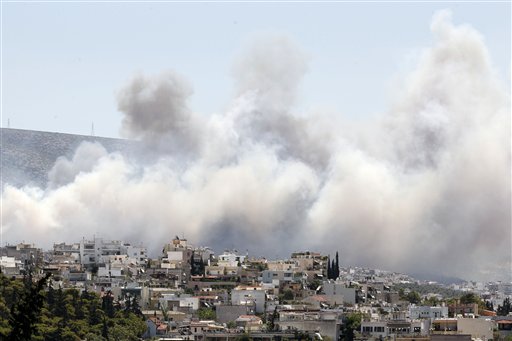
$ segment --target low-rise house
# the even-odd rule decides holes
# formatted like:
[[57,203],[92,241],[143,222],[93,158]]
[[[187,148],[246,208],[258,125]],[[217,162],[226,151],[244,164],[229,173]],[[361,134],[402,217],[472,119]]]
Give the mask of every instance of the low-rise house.
[[73,283],[80,282],[86,282],[91,280],[92,276],[91,272],[83,270],[65,270],[63,271],[62,272],[62,277],[63,279]]
[[315,295],[304,298],[302,301],[303,303],[308,305],[312,307],[314,309],[319,309],[328,308],[330,304],[329,300],[327,299],[326,295]]
[[493,333],[494,323],[490,319],[476,318],[447,318],[443,319],[436,319],[432,321],[432,334],[470,334],[472,338],[486,340],[493,339]]
[[5,274],[8,275],[16,275],[20,274],[20,270],[22,267],[21,260],[16,260],[15,257],[1,256],[0,259],[0,271]]
[[[19,271],[25,270],[27,265],[30,265],[35,267],[42,268],[44,263],[44,255],[42,249],[36,247],[32,244],[20,243],[16,245],[7,245],[0,248],[0,257],[7,257],[3,259],[3,263],[7,264],[10,272],[14,275],[19,274]],[[12,262],[11,259],[14,258],[15,264],[14,268],[11,266]]]
[[504,317],[500,317],[500,319],[497,319],[495,322],[497,326],[497,330],[500,336],[500,337],[504,338],[510,335],[512,335],[512,317],[508,319]]
[[205,266],[205,273],[207,276],[215,278],[220,277],[229,277],[238,276],[241,272],[241,267],[225,265],[213,265],[209,266]]
[[448,305],[448,310],[450,318],[451,317],[456,317],[460,316],[464,317],[471,316],[477,316],[478,314],[478,304],[474,303],[469,304],[465,304],[455,303],[457,304],[452,304]]
[[229,251],[225,250],[223,254],[222,254],[217,257],[218,261],[218,265],[222,266],[233,267],[239,267],[245,261],[246,257],[246,256],[241,255],[237,254],[237,250]]
[[321,335],[327,336],[333,340],[338,340],[341,333],[342,322],[339,314],[334,311],[280,311],[278,321],[273,322],[283,331],[288,331],[295,330],[311,334],[319,333]]
[[216,318],[217,322],[222,323],[226,323],[234,321],[241,315],[248,315],[251,310],[247,305],[216,305]]
[[[205,321],[194,321],[190,322],[188,328],[191,334],[195,336],[196,339],[203,339],[205,335],[205,334],[218,331],[222,331],[225,329],[224,327],[219,325],[214,321],[207,320]],[[185,325],[183,325],[184,328],[188,327]]]
[[334,299],[339,298],[341,302],[346,303],[352,305],[356,304],[356,289],[354,288],[346,287],[345,283],[340,282],[328,281],[323,281],[323,290],[325,294],[330,296]]
[[247,286],[241,285],[234,288],[231,292],[231,303],[234,305],[254,305],[256,313],[263,313],[264,311],[266,299],[266,293],[264,289],[260,286]]
[[289,283],[293,281],[294,279],[294,272],[291,270],[263,270],[261,276],[261,281],[264,283],[271,283],[275,285],[275,286],[279,286],[284,283]]
[[254,332],[259,331],[262,329],[263,323],[261,318],[257,316],[253,315],[240,315],[235,321],[236,326],[238,327],[242,327],[247,332]]
[[159,299],[159,307],[165,309],[169,311],[173,310],[176,311],[180,311],[186,313],[191,313],[199,309],[199,297],[193,297],[189,295],[181,294],[182,295],[174,294],[163,294]]

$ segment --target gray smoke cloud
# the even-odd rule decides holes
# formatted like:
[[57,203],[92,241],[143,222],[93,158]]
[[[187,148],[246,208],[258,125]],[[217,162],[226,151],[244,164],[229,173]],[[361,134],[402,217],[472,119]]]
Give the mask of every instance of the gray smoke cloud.
[[141,139],[155,147],[161,152],[188,153],[195,151],[201,146],[199,139],[202,135],[200,129],[199,120],[188,107],[187,100],[193,93],[191,84],[183,77],[172,71],[167,71],[158,75],[148,76],[139,73],[119,91],[117,98],[119,111],[124,113],[121,132],[123,136],[130,138]]
[[154,251],[160,250],[164,240],[183,234],[194,243],[220,247],[248,248],[252,254],[283,257],[293,250],[306,249],[328,252],[340,250],[341,264],[366,265],[404,271],[432,273],[478,279],[495,278],[510,280],[511,259],[510,198],[510,99],[504,86],[496,76],[482,37],[469,25],[454,26],[447,10],[434,15],[431,27],[436,42],[423,53],[415,70],[407,76],[392,106],[369,125],[339,125],[335,117],[325,123],[316,122],[317,114],[299,115],[295,106],[302,78],[307,69],[308,56],[290,39],[282,36],[259,38],[234,62],[235,96],[226,113],[199,118],[185,105],[192,86],[171,71],[154,77],[138,75],[119,92],[119,108],[124,114],[123,129],[127,135],[160,147],[166,154],[155,162],[139,163],[118,153],[108,154],[99,145],[81,145],[72,159],[59,158],[50,173],[48,188],[5,186],[2,194],[4,238],[11,241],[32,239],[48,247],[54,241],[74,241],[100,231],[105,237],[144,241]]

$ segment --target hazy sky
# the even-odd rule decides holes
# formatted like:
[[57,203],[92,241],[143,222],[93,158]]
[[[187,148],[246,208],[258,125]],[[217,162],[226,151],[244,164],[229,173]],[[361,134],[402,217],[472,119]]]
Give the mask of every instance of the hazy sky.
[[510,83],[510,3],[299,3],[30,3],[4,2],[2,9],[3,48],[2,53],[3,108],[2,126],[16,128],[84,134],[90,134],[93,121],[96,135],[118,137],[122,118],[117,109],[116,94],[135,73],[155,74],[167,70],[174,70],[186,78],[192,85],[194,93],[189,104],[192,110],[202,115],[224,112],[233,94],[231,66],[236,55],[250,42],[252,37],[261,33],[285,33],[309,54],[308,70],[299,91],[299,111],[326,110],[353,118],[366,117],[386,111],[390,101],[392,84],[414,67],[422,50],[432,43],[429,25],[433,12],[447,7],[452,10],[454,24],[468,23],[483,35],[497,71],[505,82]]

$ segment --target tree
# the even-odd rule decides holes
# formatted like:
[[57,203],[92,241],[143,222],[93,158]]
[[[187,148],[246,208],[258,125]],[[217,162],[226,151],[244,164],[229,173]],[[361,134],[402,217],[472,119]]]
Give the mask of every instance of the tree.
[[103,316],[102,327],[102,337],[103,337],[107,340],[109,340],[109,328],[107,323],[107,319],[104,317]]
[[330,256],[328,256],[327,263],[327,279],[331,279],[332,277],[332,273],[330,260]]
[[283,300],[288,301],[290,301],[294,299],[294,295],[292,290],[288,289],[283,292],[283,297],[282,295]]
[[9,322],[11,327],[11,331],[7,338],[10,340],[30,340],[35,330],[35,325],[40,318],[39,314],[44,304],[44,299],[43,290],[47,282],[51,275],[49,272],[42,278],[34,283],[30,270],[28,274],[24,276],[24,289],[21,293],[19,301],[14,304],[11,308],[11,314]]
[[424,300],[424,304],[430,306],[437,306],[439,304],[439,300],[434,296]]
[[[84,291],[80,295],[77,289],[45,290],[44,278],[38,281],[33,281],[29,271],[23,280],[9,279],[0,274],[0,340],[24,340],[39,341],[54,340],[77,341],[86,339],[99,341],[110,340],[138,340],[147,328],[144,320],[132,312],[124,312],[119,305],[109,305],[109,294],[105,295],[106,299],[100,299],[97,294]],[[109,311],[109,309],[114,310],[113,317],[109,317],[104,310]],[[130,304],[134,308],[138,307],[136,300]],[[48,303],[53,301],[52,306]]]
[[481,300],[479,296],[474,293],[469,293],[462,295],[460,298],[460,303],[463,304],[467,304],[480,303]]
[[355,333],[353,332],[360,330],[361,323],[362,319],[362,313],[353,313],[348,315],[344,321],[343,325],[342,330],[343,339],[346,341],[353,341]]
[[213,309],[209,308],[200,308],[197,312],[198,317],[203,320],[214,320],[216,317],[215,311]]
[[410,291],[406,296],[407,301],[408,301],[413,304],[417,304],[421,302],[421,298],[418,292],[414,291]]
[[497,309],[497,315],[501,316],[505,316],[512,312],[512,308],[511,303],[509,298],[508,297],[503,301],[503,305],[499,305]]
[[276,329],[275,320],[279,318],[276,305],[272,314],[268,320],[268,329],[269,331],[273,331]]
[[114,317],[115,312],[114,305],[114,297],[111,291],[112,290],[108,290],[106,294],[102,297],[102,309],[106,314],[110,318]]
[[337,279],[338,278],[340,273],[339,270],[339,260],[338,251],[336,252],[335,261],[334,278],[335,279]]

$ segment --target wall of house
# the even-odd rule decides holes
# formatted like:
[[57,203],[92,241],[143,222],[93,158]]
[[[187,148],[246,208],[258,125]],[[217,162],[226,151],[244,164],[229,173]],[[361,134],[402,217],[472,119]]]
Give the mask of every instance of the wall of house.
[[279,321],[275,323],[278,325],[280,330],[286,331],[287,330],[297,330],[307,332],[318,332],[324,336],[328,336],[332,340],[337,340],[340,334],[341,326],[336,320],[319,320],[315,321],[305,320],[298,320],[294,321]]
[[347,288],[344,284],[331,282],[323,282],[323,290],[326,295],[341,295],[343,298],[343,302],[348,304],[352,304],[352,305],[356,303],[356,288]]
[[235,321],[240,315],[247,315],[249,310],[247,306],[243,305],[217,305],[216,308],[216,320],[220,323],[227,323],[231,321]]
[[493,327],[494,325],[492,321],[488,319],[476,318],[458,318],[457,321],[457,329],[459,333],[466,334],[470,334],[472,338],[479,338],[483,340],[488,340],[493,339]]
[[231,301],[233,305],[243,305],[253,301],[255,304],[255,309],[258,314],[264,312],[266,295],[264,290],[244,290],[234,289],[231,293]]

